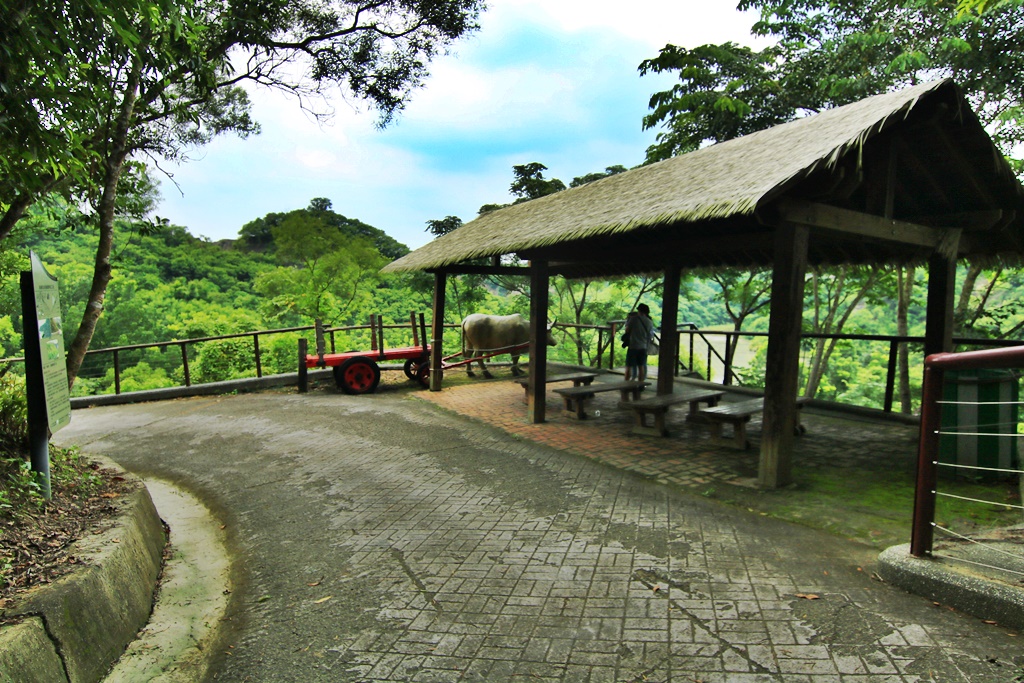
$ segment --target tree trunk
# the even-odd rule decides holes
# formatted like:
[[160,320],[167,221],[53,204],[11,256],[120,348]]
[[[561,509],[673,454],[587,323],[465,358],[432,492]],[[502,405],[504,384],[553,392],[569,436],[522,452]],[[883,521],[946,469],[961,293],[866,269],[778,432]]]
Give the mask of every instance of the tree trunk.
[[24,194],[20,194],[0,217],[0,240],[4,239],[10,234],[18,220],[22,217],[28,208],[34,201],[36,197]]
[[[828,309],[824,322],[818,327],[818,314],[817,309],[815,315],[816,327],[815,332],[830,334],[840,334],[852,313],[877,279],[878,271],[873,269],[870,274],[861,284],[857,292],[851,300],[844,302],[842,294],[847,282],[848,271],[844,267],[836,280],[836,288],[827,303]],[[834,339],[827,341],[823,338],[817,340],[804,395],[812,399],[818,389],[838,340]],[[837,321],[836,316],[845,304],[845,310]],[[820,300],[816,291],[815,295],[816,309]],[[815,278],[815,287],[820,286],[820,278]]]
[[982,267],[976,263],[970,263],[965,276],[954,312],[954,317],[955,323],[961,332],[966,328],[966,322],[968,318],[968,309],[970,305],[970,299],[974,291],[976,282],[982,271]]
[[139,90],[141,75],[141,60],[136,57],[133,61],[111,141],[112,145],[104,161],[102,193],[98,209],[99,239],[92,283],[82,321],[68,351],[66,360],[69,388],[74,384],[102,313],[106,289],[111,277],[110,255],[112,251],[117,192],[117,188],[124,162],[128,153],[128,135]]

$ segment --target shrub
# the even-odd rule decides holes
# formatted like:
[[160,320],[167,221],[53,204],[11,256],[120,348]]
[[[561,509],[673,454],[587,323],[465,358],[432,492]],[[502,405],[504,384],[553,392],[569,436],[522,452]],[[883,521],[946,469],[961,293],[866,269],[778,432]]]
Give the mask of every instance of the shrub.
[[193,381],[197,383],[206,383],[238,378],[255,376],[254,347],[250,337],[203,342],[199,347],[198,359],[190,366]]
[[28,438],[27,405],[25,390],[25,382],[23,377],[8,373],[0,377],[0,455],[7,457],[14,455],[21,456],[28,452]]
[[[267,343],[261,337],[261,361],[264,374],[296,373],[298,364],[298,344],[299,334],[289,334],[276,336]],[[315,347],[308,352],[315,353]]]
[[[120,379],[120,387],[122,392],[142,391],[176,386],[177,382],[168,376],[167,372],[161,367],[153,368],[148,362],[142,361],[137,364],[122,371]],[[114,376],[114,369],[110,368],[103,379],[106,393],[114,393],[115,389]]]

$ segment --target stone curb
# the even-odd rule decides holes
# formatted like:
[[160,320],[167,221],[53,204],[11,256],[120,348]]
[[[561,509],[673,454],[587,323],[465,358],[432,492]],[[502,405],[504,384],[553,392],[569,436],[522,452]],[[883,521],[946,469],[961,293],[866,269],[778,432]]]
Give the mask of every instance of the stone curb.
[[[76,683],[99,682],[149,619],[167,537],[148,490],[141,486],[121,499],[113,527],[99,534],[82,539],[71,546],[71,553],[83,559],[83,565],[51,584],[33,589],[18,598],[14,607],[0,613],[3,617],[25,617],[19,624],[0,626],[0,682],[38,681]],[[136,479],[105,458],[97,458],[105,468],[116,468],[127,478]]]
[[[188,397],[218,395],[236,392],[261,391],[278,387],[296,385],[297,375],[292,373],[266,376],[259,378],[250,378],[192,385],[123,393],[76,397],[70,399],[72,409],[100,406],[118,405],[150,401],[157,401]],[[309,380],[324,380],[332,377],[331,370],[314,370],[309,373]]]
[[910,544],[889,547],[878,556],[878,574],[882,579],[904,590],[927,598],[979,618],[994,621],[1003,626],[1024,630],[1024,590],[986,577],[976,576],[968,570],[955,567],[953,562],[915,557],[910,554]]

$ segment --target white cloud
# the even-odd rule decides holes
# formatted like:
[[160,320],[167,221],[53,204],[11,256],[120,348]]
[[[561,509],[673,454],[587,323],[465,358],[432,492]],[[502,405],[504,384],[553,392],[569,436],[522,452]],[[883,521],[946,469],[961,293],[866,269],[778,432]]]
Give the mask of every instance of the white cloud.
[[573,32],[588,29],[604,29],[658,49],[669,43],[687,47],[730,40],[741,43],[750,43],[749,30],[758,17],[754,12],[738,12],[735,2],[719,0],[632,0],[627,3],[616,0],[492,0],[488,13],[535,17],[543,23],[549,23],[564,31]]
[[242,225],[266,214],[305,207],[313,197],[328,197],[338,212],[365,221],[414,248],[426,242],[425,221],[453,214],[469,221],[481,204],[510,201],[511,165],[539,161],[549,166],[549,176],[565,180],[615,164],[639,164],[654,134],[639,131],[650,93],[664,88],[668,77],[639,77],[635,68],[668,42],[688,46],[727,40],[749,43],[749,28],[754,18],[719,0],[633,0],[629,4],[602,0],[489,0],[480,31],[455,45],[455,54],[434,61],[425,88],[418,90],[398,122],[384,131],[377,130],[375,113],[338,98],[328,104],[336,109],[331,123],[320,126],[293,98],[263,90],[252,91],[253,112],[264,133],[247,140],[221,137],[195,155],[193,163],[172,169],[185,197],[166,182],[160,215],[212,239],[235,237]]

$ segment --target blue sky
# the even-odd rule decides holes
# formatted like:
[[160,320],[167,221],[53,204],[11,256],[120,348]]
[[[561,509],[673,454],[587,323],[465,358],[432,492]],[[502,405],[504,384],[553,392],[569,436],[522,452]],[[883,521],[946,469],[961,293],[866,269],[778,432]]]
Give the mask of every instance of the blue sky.
[[636,67],[669,42],[689,47],[728,40],[751,45],[749,30],[755,16],[736,12],[734,3],[721,0],[637,0],[627,3],[598,0],[489,0],[479,31],[455,45],[454,53],[434,61],[425,87],[417,91],[399,119],[383,131],[375,127],[376,114],[339,96],[330,101],[335,114],[328,125],[319,125],[303,112],[297,101],[274,92],[252,90],[253,110],[263,133],[245,140],[225,136],[193,154],[188,164],[168,167],[175,182],[162,179],[162,203],[155,213],[208,239],[235,238],[243,224],[269,213],[304,208],[314,196],[331,199],[335,211],[376,226],[413,249],[430,240],[425,221],[455,215],[469,222],[482,204],[508,201],[513,165],[537,161],[549,167],[546,176],[564,180],[619,164],[629,167],[640,163],[656,132],[640,130],[650,95],[671,85],[667,77],[640,77]]

